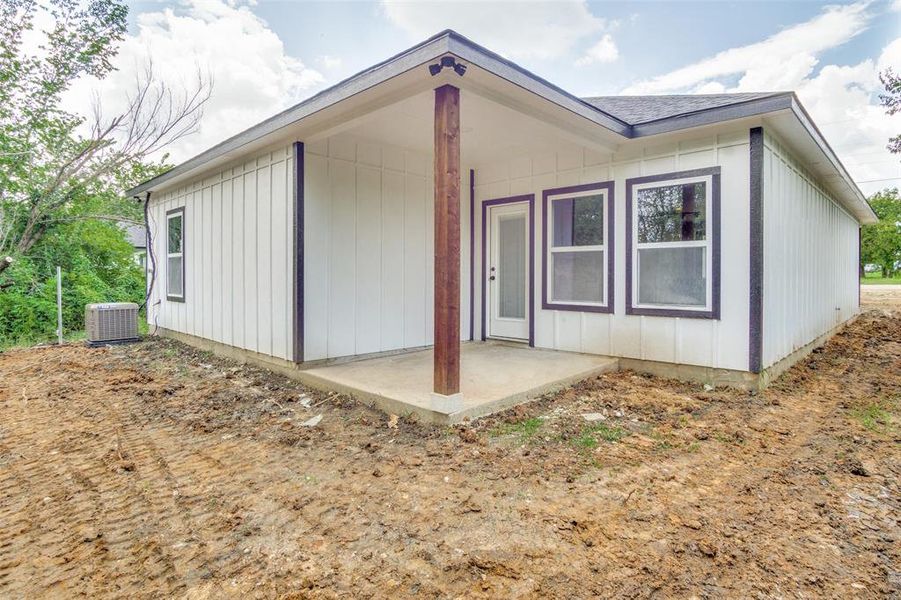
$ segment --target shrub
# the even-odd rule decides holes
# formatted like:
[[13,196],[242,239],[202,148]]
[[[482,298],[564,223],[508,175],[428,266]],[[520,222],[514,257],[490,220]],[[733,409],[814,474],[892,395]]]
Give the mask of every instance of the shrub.
[[53,338],[56,331],[56,265],[61,266],[63,273],[63,318],[64,332],[80,331],[84,327],[84,304],[98,302],[142,302],[144,295],[144,272],[133,259],[133,248],[127,240],[122,229],[113,223],[94,221],[81,221],[61,225],[41,240],[30,253],[13,264],[4,274],[4,281],[13,284],[0,291],[0,347],[38,342]]

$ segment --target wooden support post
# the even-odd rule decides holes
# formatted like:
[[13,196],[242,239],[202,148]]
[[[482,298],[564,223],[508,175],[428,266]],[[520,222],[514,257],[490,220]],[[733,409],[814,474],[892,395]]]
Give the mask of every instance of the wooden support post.
[[434,224],[434,393],[443,396],[452,396],[459,393],[460,369],[460,123],[459,89],[449,84],[435,89],[434,140],[434,187],[435,191]]

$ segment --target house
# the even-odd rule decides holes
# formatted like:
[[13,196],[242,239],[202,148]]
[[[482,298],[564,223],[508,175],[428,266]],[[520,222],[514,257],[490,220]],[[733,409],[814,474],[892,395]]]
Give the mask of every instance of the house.
[[146,271],[147,263],[146,228],[142,225],[130,224],[122,224],[127,239],[134,249],[134,260],[142,269]]
[[412,409],[435,421],[475,416],[608,368],[623,368],[743,387],[761,387],[859,313],[857,269],[860,225],[876,220],[860,191],[793,93],[578,98],[452,31],[445,31],[312,97],[129,191],[148,202],[156,267],[147,317],[159,332],[216,351],[292,373],[311,384],[354,392],[390,410]]

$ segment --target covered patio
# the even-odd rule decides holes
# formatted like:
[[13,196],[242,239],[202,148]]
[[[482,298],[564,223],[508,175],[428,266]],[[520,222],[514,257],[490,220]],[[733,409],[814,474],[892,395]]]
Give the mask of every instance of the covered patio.
[[520,159],[536,175],[548,163],[545,188],[582,183],[554,176],[562,156],[574,156],[581,167],[584,154],[609,155],[615,147],[614,133],[597,125],[586,129],[586,118],[493,75],[446,55],[419,72],[419,77],[403,88],[307,135],[296,151],[303,154],[305,220],[301,378],[311,385],[351,393],[397,414],[413,412],[429,422],[451,422],[487,414],[617,367],[617,360],[577,348],[575,353],[534,349],[536,311],[541,309],[540,199],[501,182],[476,188],[479,179],[501,161]]

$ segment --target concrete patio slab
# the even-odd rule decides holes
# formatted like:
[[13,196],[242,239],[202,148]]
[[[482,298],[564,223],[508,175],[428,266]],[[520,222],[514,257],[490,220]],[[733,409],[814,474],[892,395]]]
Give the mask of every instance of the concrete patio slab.
[[525,346],[490,341],[464,343],[461,347],[461,376],[462,410],[450,413],[441,411],[434,405],[432,397],[432,350],[424,350],[324,366],[302,370],[296,376],[311,387],[350,394],[362,401],[371,403],[387,412],[397,414],[415,413],[423,421],[444,424],[456,423],[467,417],[474,418],[496,412],[600,374],[618,369],[618,359],[609,357],[529,348]]

